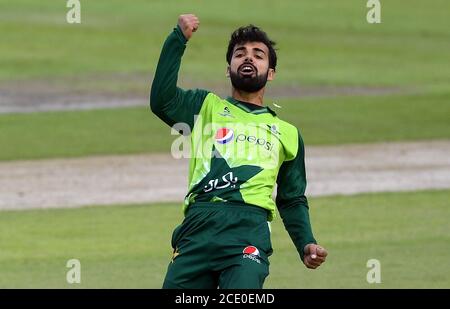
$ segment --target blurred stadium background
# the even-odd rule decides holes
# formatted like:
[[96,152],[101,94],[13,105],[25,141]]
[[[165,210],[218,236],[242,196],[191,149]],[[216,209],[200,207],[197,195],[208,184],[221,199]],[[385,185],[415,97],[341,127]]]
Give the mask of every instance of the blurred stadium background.
[[[205,88],[227,96],[230,82],[225,78],[225,52],[230,33],[239,26],[251,23],[261,26],[278,44],[279,65],[277,78],[269,86],[266,103],[279,105],[278,115],[301,128],[307,149],[311,215],[316,237],[330,252],[329,261],[318,271],[305,269],[279,219],[272,227],[274,252],[266,288],[450,288],[449,250],[450,146],[450,2],[443,0],[382,1],[382,24],[367,24],[366,0],[328,1],[170,1],[125,1],[111,0],[81,1],[81,24],[67,24],[66,1],[0,0],[0,288],[160,288],[171,255],[170,238],[173,228],[182,220],[181,205],[185,179],[185,161],[175,162],[170,157],[170,146],[175,137],[148,109],[148,93],[163,41],[175,25],[180,13],[195,13],[201,19],[200,29],[189,43],[183,60],[179,84],[185,88]],[[73,257],[81,261],[81,284],[66,283],[66,262]],[[368,284],[366,261],[374,258],[381,262],[382,284]]]

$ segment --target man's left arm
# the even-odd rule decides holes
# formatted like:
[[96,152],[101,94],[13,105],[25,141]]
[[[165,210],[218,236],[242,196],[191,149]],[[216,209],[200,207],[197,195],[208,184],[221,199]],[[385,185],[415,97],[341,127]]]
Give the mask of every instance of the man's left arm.
[[327,255],[327,251],[318,245],[313,235],[309,215],[309,208],[307,199],[305,195],[306,185],[306,175],[304,157],[304,145],[300,133],[298,133],[298,147],[297,154],[293,160],[283,162],[279,171],[277,181],[278,188],[277,189],[276,204],[284,225],[297,249],[302,260],[307,267],[314,269],[321,265],[325,260]]

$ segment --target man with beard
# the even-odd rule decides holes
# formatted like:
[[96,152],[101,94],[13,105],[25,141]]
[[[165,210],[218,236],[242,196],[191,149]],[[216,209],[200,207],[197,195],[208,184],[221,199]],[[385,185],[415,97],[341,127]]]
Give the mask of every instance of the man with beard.
[[[226,74],[231,80],[232,88],[231,97],[224,99],[206,90],[184,90],[177,87],[177,77],[183,53],[187,42],[198,29],[199,21],[195,15],[187,14],[179,17],[177,26],[165,41],[152,85],[150,103],[152,111],[170,126],[184,127],[181,133],[191,135],[191,155],[189,171],[189,186],[183,207],[185,218],[172,234],[173,255],[162,288],[262,288],[265,279],[269,273],[269,257],[272,253],[269,222],[275,218],[277,209],[302,261],[308,268],[315,269],[325,261],[328,252],[316,243],[311,228],[305,194],[306,183],[303,142],[299,131],[292,125],[278,118],[275,112],[262,104],[266,82],[274,79],[277,60],[274,44],[264,31],[253,25],[242,27],[232,33],[226,56],[228,64]],[[276,201],[271,198],[276,182],[277,188]]]

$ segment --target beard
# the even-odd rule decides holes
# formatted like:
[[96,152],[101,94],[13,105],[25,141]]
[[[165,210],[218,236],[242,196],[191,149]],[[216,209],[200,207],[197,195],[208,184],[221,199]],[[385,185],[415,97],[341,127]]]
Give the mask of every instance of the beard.
[[230,79],[232,84],[235,89],[249,93],[257,92],[262,89],[266,85],[268,77],[268,71],[262,75],[255,74],[255,76],[241,76],[238,72],[234,72],[230,71]]

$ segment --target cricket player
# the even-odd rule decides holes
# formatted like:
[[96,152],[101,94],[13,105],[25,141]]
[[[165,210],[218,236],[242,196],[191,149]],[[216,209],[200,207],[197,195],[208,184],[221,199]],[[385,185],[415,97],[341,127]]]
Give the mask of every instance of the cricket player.
[[[200,89],[186,90],[177,87],[177,78],[183,54],[188,42],[199,27],[199,20],[194,14],[180,15],[176,27],[164,43],[151,89],[150,102],[151,110],[168,125],[184,124],[183,134],[190,134],[191,154],[189,169],[189,187],[184,203],[184,221],[174,229],[172,237],[173,257],[169,264],[163,288],[239,289],[244,288],[261,289],[269,271],[269,257],[272,253],[269,222],[275,218],[277,209],[302,261],[308,268],[315,269],[325,261],[328,252],[318,245],[312,233],[305,194],[306,183],[303,140],[296,127],[278,118],[275,112],[263,103],[266,82],[274,79],[277,62],[277,57],[274,47],[275,43],[258,27],[251,25],[237,29],[231,36],[226,56],[227,64],[226,75],[231,81],[231,96],[224,99],[209,91]],[[276,201],[271,197],[277,183]]]

